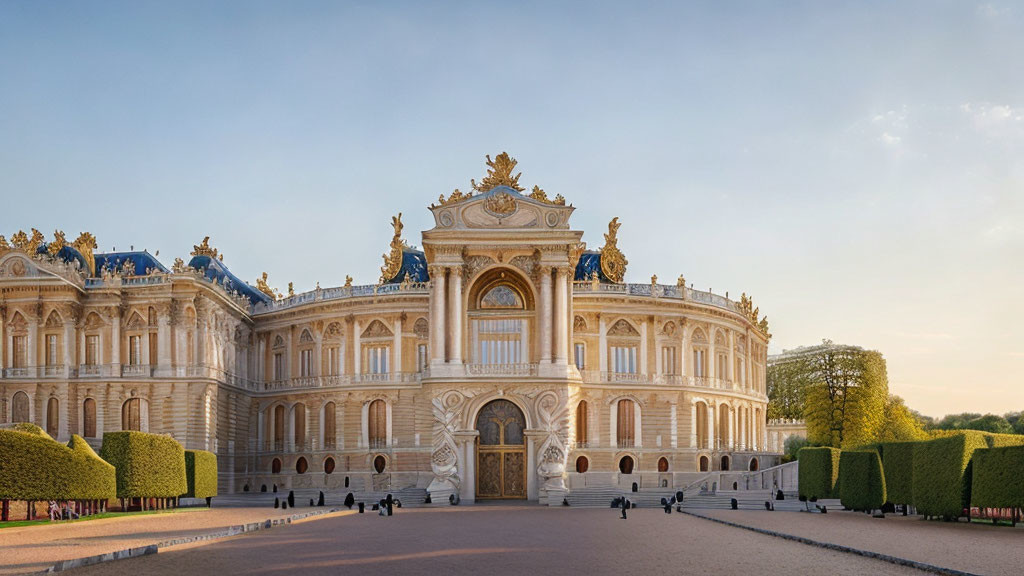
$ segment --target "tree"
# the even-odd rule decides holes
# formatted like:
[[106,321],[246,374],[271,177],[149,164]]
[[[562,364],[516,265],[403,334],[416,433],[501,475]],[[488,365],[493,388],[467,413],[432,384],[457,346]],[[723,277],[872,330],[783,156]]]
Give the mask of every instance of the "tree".
[[1014,434],[1014,429],[1004,417],[992,414],[991,413],[971,421],[967,425],[967,429],[1004,434]]
[[766,374],[767,391],[769,400],[767,411],[767,419],[787,419],[798,420],[803,419],[805,408],[804,390],[809,382],[806,372],[799,362],[782,362],[769,365]]
[[1011,434],[1018,433],[1024,433],[1024,428],[1019,413],[1009,413],[1005,417],[992,414],[983,415],[976,413],[962,413],[947,415],[933,425],[933,429],[946,430],[976,430],[997,433]]
[[838,346],[827,340],[823,344],[796,360],[810,382],[805,389],[805,420],[807,424],[809,441],[816,444],[844,448],[862,445],[874,441],[883,424],[888,388],[885,361],[880,353],[851,346]]
[[881,442],[909,441],[926,439],[928,435],[922,426],[919,415],[906,407],[904,401],[901,397],[890,394],[885,403],[883,421],[874,441]]
[[784,443],[784,457],[789,461],[796,460],[798,453],[801,448],[807,447],[809,443],[807,439],[800,436],[792,435],[787,437]]

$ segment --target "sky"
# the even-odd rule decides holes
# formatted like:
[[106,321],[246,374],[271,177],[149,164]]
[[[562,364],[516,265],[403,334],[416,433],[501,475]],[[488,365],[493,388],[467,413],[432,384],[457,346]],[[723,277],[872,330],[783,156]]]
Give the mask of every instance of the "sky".
[[577,208],[570,222],[596,250],[612,216],[620,216],[619,246],[629,259],[628,281],[673,283],[681,273],[699,289],[751,294],[772,325],[771,353],[828,339],[879,350],[887,359],[891,391],[924,414],[1024,410],[1024,88],[1024,5],[1007,2],[463,2],[50,2],[3,0],[0,11],[0,235],[26,228],[95,233],[101,250],[148,249],[168,266],[208,235],[234,273],[252,283],[264,270],[277,289],[340,286],[348,273],[359,283],[375,283],[392,233],[390,217],[401,211],[410,244],[434,224],[427,205],[485,175],[484,155],[507,151],[518,160],[522,184],[562,195]]

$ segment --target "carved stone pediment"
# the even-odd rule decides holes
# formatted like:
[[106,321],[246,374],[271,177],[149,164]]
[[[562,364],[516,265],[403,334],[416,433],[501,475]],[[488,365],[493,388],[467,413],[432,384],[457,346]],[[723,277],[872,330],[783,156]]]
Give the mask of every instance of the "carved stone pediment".
[[489,191],[446,204],[430,207],[436,222],[436,229],[569,229],[568,220],[575,207],[547,203],[521,194],[509,186],[497,186]]

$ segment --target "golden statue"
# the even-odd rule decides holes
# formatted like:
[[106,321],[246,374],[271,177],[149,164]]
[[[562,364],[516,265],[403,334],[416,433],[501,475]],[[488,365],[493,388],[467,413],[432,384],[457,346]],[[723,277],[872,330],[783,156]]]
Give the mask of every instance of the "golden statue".
[[257,289],[263,293],[269,296],[273,299],[278,299],[278,296],[270,286],[269,288],[268,279],[268,275],[267,271],[262,273],[262,278],[257,279],[256,284]]
[[439,197],[439,206],[447,205],[448,204],[472,197],[472,193],[465,194],[456,188],[449,196],[446,200],[442,193]]
[[293,282],[289,282],[288,285],[288,297],[291,297],[295,295],[294,289],[293,286]]
[[61,250],[67,245],[64,232],[55,229],[54,236],[54,241],[50,242],[47,247],[47,251],[51,256],[56,257]]
[[206,235],[200,245],[194,245],[194,249],[190,256],[194,257],[199,256],[208,256],[216,260],[218,256],[218,252],[216,249],[209,246],[209,241],[210,237]]
[[352,286],[353,280],[351,276],[350,275],[346,275],[346,277],[344,287],[347,288],[351,288]]
[[607,278],[613,282],[620,284],[623,280],[628,262],[623,253],[617,248],[617,232],[621,225],[618,221],[618,217],[614,217],[609,224],[608,233],[604,234],[605,244],[600,251],[601,255],[600,262],[602,271]]
[[0,235],[0,254],[2,254],[10,249],[11,247],[6,238],[2,235]]
[[25,252],[31,256],[34,256],[39,246],[45,239],[44,235],[35,228],[31,228],[32,236],[30,237],[23,231],[19,230],[19,232],[12,236],[11,241],[14,247]]
[[401,234],[404,227],[401,221],[402,213],[399,213],[397,216],[392,218],[392,225],[394,229],[394,234],[390,246],[390,252],[383,255],[384,265],[381,269],[381,274],[380,283],[382,284],[394,279],[401,269],[403,256],[403,252],[406,247],[405,243],[401,238]]
[[517,164],[516,160],[508,155],[506,152],[502,152],[492,161],[489,155],[486,156],[487,160],[488,172],[482,181],[478,184],[472,179],[471,184],[474,190],[481,192],[486,192],[498,186],[507,186],[520,193],[525,189],[518,184],[521,172],[512,177],[512,172]]
[[72,247],[76,249],[83,257],[86,262],[88,275],[91,276],[96,275],[94,251],[98,246],[95,236],[87,232],[82,232],[78,238],[73,242]]
[[535,200],[549,204],[565,206],[565,200],[563,196],[559,194],[553,199],[549,199],[545,191],[538,186],[535,185],[530,193],[529,197]]

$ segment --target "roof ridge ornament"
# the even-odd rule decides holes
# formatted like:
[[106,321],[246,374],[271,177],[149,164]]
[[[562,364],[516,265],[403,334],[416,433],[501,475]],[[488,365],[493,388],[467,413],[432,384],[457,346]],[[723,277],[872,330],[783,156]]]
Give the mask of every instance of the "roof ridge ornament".
[[615,283],[620,283],[623,281],[628,261],[622,252],[617,248],[617,232],[621,225],[618,221],[619,217],[615,217],[609,222],[608,231],[604,236],[605,240],[605,244],[600,250],[600,262],[601,270],[608,279]]
[[263,272],[261,278],[256,279],[256,286],[259,291],[267,295],[273,300],[277,300],[281,299],[281,295],[273,290],[268,283],[268,272]]
[[512,177],[512,172],[517,165],[517,161],[504,151],[491,160],[490,155],[486,155],[488,170],[487,174],[478,185],[472,178],[471,183],[473,189],[479,192],[486,192],[498,186],[506,186],[520,192],[524,191],[524,188],[519,185],[518,181],[521,175],[521,171]]
[[96,276],[96,265],[94,253],[98,246],[95,236],[88,232],[81,232],[78,238],[72,243],[72,247],[80,253],[86,262],[89,276]]
[[210,247],[209,243],[210,237],[206,235],[200,245],[194,245],[194,249],[191,253],[191,257],[206,256],[223,261],[223,255],[219,255],[217,249]]
[[741,299],[737,306],[740,312],[760,331],[765,335],[770,338],[769,325],[767,319],[767,315],[758,320],[759,312],[759,308],[754,306],[752,297],[748,297],[745,292],[741,294]]
[[395,278],[401,269],[404,249],[407,247],[401,236],[404,225],[401,221],[402,214],[401,212],[396,216],[392,218],[392,225],[394,229],[394,234],[390,244],[390,252],[383,255],[384,264],[381,268],[381,273],[380,284],[385,283]]

